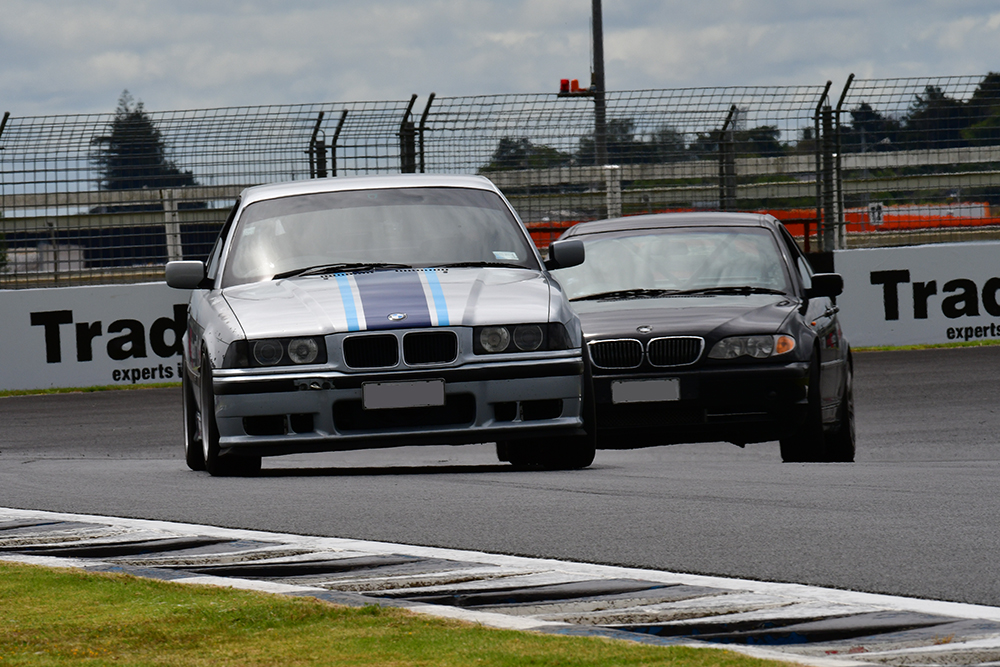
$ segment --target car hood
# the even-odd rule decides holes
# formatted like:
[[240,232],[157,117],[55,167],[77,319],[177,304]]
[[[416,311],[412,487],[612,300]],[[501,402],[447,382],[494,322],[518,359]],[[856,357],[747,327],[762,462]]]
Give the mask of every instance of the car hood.
[[660,298],[640,298],[599,301],[575,301],[571,305],[580,317],[585,337],[589,340],[635,334],[638,327],[647,325],[653,329],[648,336],[673,335],[698,335],[708,338],[742,334],[763,334],[777,332],[782,324],[800,304],[782,295],[717,295],[713,296],[679,296]]
[[300,335],[322,335],[339,332],[441,326],[461,326],[548,321],[550,284],[542,272],[524,269],[492,268],[442,268],[381,270],[361,273],[301,277],[236,286],[224,290],[225,297],[248,338]]

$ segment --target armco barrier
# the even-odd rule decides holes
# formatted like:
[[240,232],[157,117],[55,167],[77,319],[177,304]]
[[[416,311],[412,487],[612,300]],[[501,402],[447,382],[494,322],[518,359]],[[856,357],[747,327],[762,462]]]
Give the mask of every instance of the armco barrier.
[[[0,368],[0,390],[117,385],[179,381],[181,339],[185,326],[187,294],[156,283],[0,291],[0,340],[4,341],[6,356]],[[848,250],[833,253],[834,269],[845,277],[845,291],[838,299],[844,331],[853,346],[888,346],[1000,339],[1000,241]]]

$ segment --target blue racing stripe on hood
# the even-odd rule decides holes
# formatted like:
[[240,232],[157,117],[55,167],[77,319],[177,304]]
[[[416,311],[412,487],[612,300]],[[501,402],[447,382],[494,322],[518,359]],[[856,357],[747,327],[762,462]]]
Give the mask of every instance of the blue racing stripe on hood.
[[[368,330],[408,327],[428,327],[432,324],[424,287],[417,272],[412,270],[396,270],[353,274],[360,295]],[[405,320],[393,322],[388,319],[389,315],[396,313],[406,313]]]
[[440,281],[435,269],[431,268],[425,268],[424,272],[431,294],[434,304],[437,317],[437,324],[440,326],[449,326],[450,322],[447,308],[447,304],[444,296]]
[[344,311],[348,326],[348,331],[356,331],[360,330],[359,322],[349,279],[346,274],[337,274],[335,276],[341,295],[344,307]]

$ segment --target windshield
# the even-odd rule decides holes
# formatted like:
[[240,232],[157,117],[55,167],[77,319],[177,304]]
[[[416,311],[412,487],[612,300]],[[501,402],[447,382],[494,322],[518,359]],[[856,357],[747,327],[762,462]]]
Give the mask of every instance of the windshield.
[[606,294],[611,298],[661,297],[683,292],[711,294],[789,293],[790,289],[783,259],[773,235],[766,229],[747,227],[697,228],[664,229],[624,234],[576,237],[584,241],[586,259],[582,265],[553,271],[571,300]]
[[449,266],[511,266],[539,269],[533,250],[518,223],[500,197],[489,191],[464,188],[396,188],[308,194],[255,202],[245,208],[236,226],[223,277],[223,287],[281,277],[383,268]]

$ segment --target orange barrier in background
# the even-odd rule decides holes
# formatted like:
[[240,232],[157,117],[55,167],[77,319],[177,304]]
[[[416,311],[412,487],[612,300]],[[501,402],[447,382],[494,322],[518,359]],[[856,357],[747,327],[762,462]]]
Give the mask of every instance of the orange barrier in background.
[[[845,211],[846,230],[848,234],[876,232],[944,228],[961,228],[991,226],[1000,226],[1000,215],[993,216],[989,202],[970,202],[959,204],[927,204],[882,206],[882,221],[879,225],[873,222],[868,208],[852,208]],[[799,238],[804,237],[807,224],[811,236],[815,237],[818,228],[815,209],[780,209],[776,210],[761,210],[756,212],[769,214],[782,221],[792,235]],[[546,247],[566,230],[581,221],[550,221],[525,223],[537,247]],[[696,209],[666,209],[654,213],[685,212]]]

